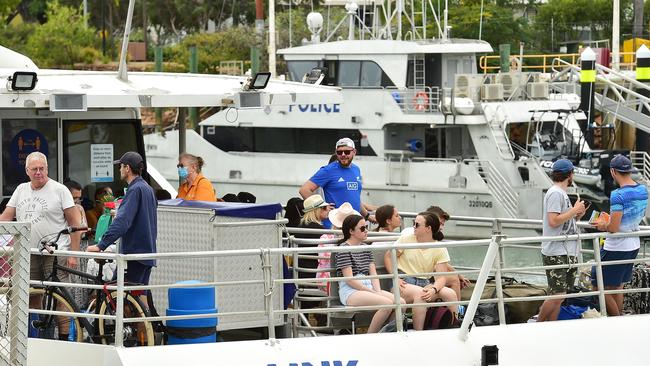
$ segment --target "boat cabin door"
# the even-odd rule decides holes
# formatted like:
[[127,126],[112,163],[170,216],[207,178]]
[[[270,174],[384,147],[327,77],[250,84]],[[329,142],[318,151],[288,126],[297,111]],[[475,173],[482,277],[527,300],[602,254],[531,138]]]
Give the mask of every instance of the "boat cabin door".
[[127,185],[120,180],[119,169],[112,162],[128,151],[138,151],[145,159],[141,123],[134,110],[93,111],[68,113],[38,112],[31,110],[0,111],[1,141],[3,154],[0,175],[2,179],[2,210],[18,185],[29,180],[25,170],[26,157],[36,150],[47,156],[48,166],[48,177],[57,181],[76,180],[83,188],[84,203],[92,205],[97,187],[110,186],[117,195]]

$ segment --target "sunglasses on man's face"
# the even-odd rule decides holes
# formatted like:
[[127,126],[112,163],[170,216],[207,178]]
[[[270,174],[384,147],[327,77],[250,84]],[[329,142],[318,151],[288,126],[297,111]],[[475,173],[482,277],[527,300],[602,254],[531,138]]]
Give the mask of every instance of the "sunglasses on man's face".
[[336,154],[340,156],[343,155],[351,155],[353,151],[354,150],[338,150],[337,149]]

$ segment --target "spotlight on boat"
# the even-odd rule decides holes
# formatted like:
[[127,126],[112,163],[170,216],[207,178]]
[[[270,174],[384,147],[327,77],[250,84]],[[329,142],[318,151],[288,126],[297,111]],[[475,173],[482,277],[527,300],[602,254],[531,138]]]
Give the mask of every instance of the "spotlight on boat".
[[260,90],[266,88],[271,76],[271,72],[260,72],[262,73],[257,73],[253,78],[251,84],[249,85],[249,89],[256,90]]
[[499,351],[497,345],[484,345],[481,350],[481,366],[498,365],[498,353]]
[[8,78],[8,80],[11,84],[10,85],[10,89],[14,91],[29,91],[34,89],[38,80],[36,72],[20,71],[16,71],[13,75]]

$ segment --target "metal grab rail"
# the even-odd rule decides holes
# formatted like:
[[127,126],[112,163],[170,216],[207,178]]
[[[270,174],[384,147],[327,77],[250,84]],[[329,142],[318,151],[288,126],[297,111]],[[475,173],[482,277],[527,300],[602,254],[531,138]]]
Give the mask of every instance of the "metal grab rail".
[[[515,155],[509,140],[507,137],[506,127],[507,123],[507,114],[502,112],[503,118],[499,119],[499,110],[503,109],[502,104],[497,104],[494,108],[494,112],[491,119],[488,122],[492,136],[497,144],[497,148],[501,156],[506,159],[514,159]],[[485,118],[488,119],[488,111],[493,108],[493,104],[484,104],[484,110]]]
[[[553,69],[553,64],[555,59],[567,58],[571,59],[570,64],[577,64],[580,57],[580,53],[572,53],[568,54],[545,54],[523,55],[523,59],[529,63],[521,65],[522,70],[532,70],[546,72]],[[498,71],[501,69],[500,65],[494,66],[490,66],[490,61],[497,61],[497,65],[500,59],[500,55],[486,55],[479,58],[479,69],[485,73]],[[632,62],[619,63],[621,69],[626,69],[633,70],[636,65],[636,52],[620,52],[620,57],[626,56],[631,57]],[[510,60],[516,59],[518,63],[521,62],[519,55],[511,55]]]
[[401,89],[392,90],[387,89],[395,103],[406,113],[429,113],[440,112],[440,88],[436,86],[424,86],[424,87]]
[[499,202],[504,208],[507,213],[513,218],[517,216],[518,212],[518,194],[498,170],[491,161],[472,159],[468,159],[464,161],[478,164],[478,173],[486,183],[489,191]]
[[630,158],[632,162],[633,166],[637,168],[641,174],[646,184],[650,183],[650,156],[647,152],[643,151],[630,151]]
[[[491,239],[424,243],[415,243],[394,245],[388,244],[377,244],[370,246],[357,246],[310,248],[264,248],[257,250],[238,250],[180,253],[141,254],[125,255],[121,254],[103,255],[84,253],[76,253],[86,257],[96,256],[101,257],[111,256],[118,260],[118,279],[120,276],[119,271],[124,271],[125,263],[132,260],[153,259],[178,259],[183,258],[255,255],[259,257],[261,265],[264,269],[262,275],[264,283],[264,296],[270,297],[279,284],[295,282],[300,280],[280,280],[273,279],[270,265],[272,256],[281,256],[295,253],[318,252],[350,252],[370,250],[378,251],[389,250],[396,254],[396,249],[407,249],[455,246],[488,246],[488,251],[483,261],[476,286],[468,307],[459,335],[463,339],[467,339],[470,324],[477,307],[489,274],[494,272],[498,274],[509,269],[499,268],[499,249],[507,244],[532,243],[549,240],[554,241],[588,239],[593,239],[594,249],[598,250],[598,240],[603,237],[631,237],[650,236],[650,230],[637,231],[639,232],[610,234],[606,233],[594,233],[565,236],[506,238],[495,234]],[[274,327],[272,320],[274,315],[296,313],[299,309],[289,310],[273,309],[273,302],[265,301],[265,311],[238,312],[211,314],[205,314],[201,316],[188,316],[184,318],[216,317],[263,313],[269,316],[269,334],[273,337],[273,332],[270,328]],[[596,267],[599,299],[602,312],[606,311],[604,295],[608,294],[619,293],[622,291],[610,290],[605,291],[602,285],[602,265],[614,265],[618,262],[602,263],[597,256]],[[501,281],[496,280],[497,298],[482,302],[498,303],[500,319],[504,319],[504,303],[519,300],[529,300],[533,299],[503,299]],[[389,307],[397,309],[397,319],[401,317],[400,303],[397,296],[394,304],[381,306],[353,307],[346,310],[373,310]],[[142,321],[144,318],[132,319],[125,319],[118,306],[116,317],[116,322],[122,323],[127,322]],[[162,316],[146,318],[150,320],[180,319],[185,316]],[[124,281],[118,281],[117,286],[118,293],[138,286],[124,286]],[[394,285],[400,274],[371,276],[378,278],[393,278]],[[157,287],[192,287],[197,285],[168,284]],[[371,241],[391,240],[393,236],[376,236]],[[312,243],[319,242],[319,239],[294,239],[299,242]],[[562,297],[558,295],[534,297],[536,300]],[[352,278],[343,277],[326,279],[330,281],[339,281]],[[443,306],[451,303],[425,304],[421,306]],[[343,310],[322,309],[322,312],[335,312]],[[60,252],[66,256],[76,254],[69,252]],[[116,337],[116,345],[120,346],[120,337]],[[636,289],[632,291],[641,293],[642,289]],[[139,286],[146,289],[154,286]],[[555,268],[555,266],[544,266],[544,268]],[[577,297],[573,295],[562,295],[566,297]],[[116,324],[118,330],[123,327]],[[468,303],[460,301],[452,303]],[[636,262],[650,260],[644,259]]]
[[[611,69],[596,63],[596,82],[600,87],[594,91],[594,104],[597,109],[601,111],[614,114],[615,118],[645,131],[650,131],[650,117],[642,113],[642,108],[650,110],[650,98],[638,92],[642,90],[646,91],[650,91],[650,86],[644,83],[640,82],[625,74]],[[560,66],[566,66],[566,69],[558,73],[552,78],[551,83],[552,88],[561,92],[567,92],[562,88],[568,85],[573,86],[575,92],[579,92],[579,88],[577,88],[579,78],[580,67],[566,63],[565,61],[556,59],[555,62]],[[561,85],[554,85],[553,82],[558,81],[566,77],[568,81]]]

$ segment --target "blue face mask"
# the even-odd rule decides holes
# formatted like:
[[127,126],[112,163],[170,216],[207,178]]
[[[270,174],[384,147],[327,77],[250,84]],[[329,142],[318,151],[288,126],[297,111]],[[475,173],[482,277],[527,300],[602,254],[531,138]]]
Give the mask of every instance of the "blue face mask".
[[188,175],[188,171],[186,167],[179,167],[178,170],[178,174],[181,179],[185,179]]

